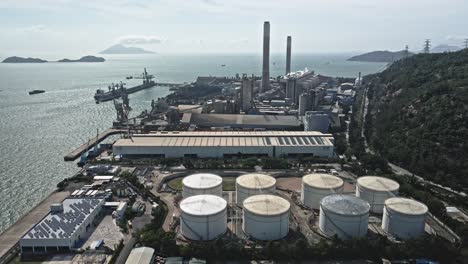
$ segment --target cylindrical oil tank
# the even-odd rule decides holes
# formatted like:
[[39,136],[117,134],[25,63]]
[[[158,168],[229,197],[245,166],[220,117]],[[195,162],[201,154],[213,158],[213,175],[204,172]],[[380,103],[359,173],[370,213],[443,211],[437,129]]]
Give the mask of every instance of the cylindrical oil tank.
[[181,232],[184,237],[193,240],[212,240],[225,233],[227,226],[227,203],[222,197],[211,195],[194,195],[196,196],[191,196],[181,201],[180,206],[181,213],[180,222]]
[[344,184],[343,180],[335,176],[328,174],[313,173],[306,175],[302,178],[301,199],[302,203],[306,206],[313,209],[320,209],[320,202],[322,198],[328,195],[342,192]]
[[326,235],[331,236],[337,235],[339,238],[344,240],[349,239],[363,237],[367,234],[368,226],[368,221],[370,206],[368,202],[354,196],[341,194],[333,194],[323,198],[320,203],[319,229]]
[[417,238],[424,234],[425,223],[428,207],[423,203],[410,199],[398,197],[390,198],[385,201],[385,205],[383,210],[382,225],[382,229],[388,233],[398,238],[403,239]]
[[288,234],[289,228],[289,221],[290,203],[285,199],[278,196],[267,194],[261,194],[259,195],[251,196],[244,200],[243,205],[243,231],[250,237],[260,240],[275,240],[283,238]]
[[398,183],[390,179],[381,177],[373,176],[367,176],[358,178],[357,182],[356,191],[356,196],[367,201],[371,206],[371,212],[375,213],[382,214],[385,201],[389,198],[394,197],[398,195],[399,187]]
[[243,201],[248,197],[255,195],[262,194],[273,194],[276,189],[276,179],[268,175],[256,173],[250,173],[252,174],[247,174],[237,177],[236,182],[236,202],[239,206],[243,206]]
[[183,187],[182,194],[183,198],[187,198],[194,195],[209,194],[218,196],[222,197],[222,178],[218,175],[206,173],[196,174],[190,175],[184,178],[182,182]]

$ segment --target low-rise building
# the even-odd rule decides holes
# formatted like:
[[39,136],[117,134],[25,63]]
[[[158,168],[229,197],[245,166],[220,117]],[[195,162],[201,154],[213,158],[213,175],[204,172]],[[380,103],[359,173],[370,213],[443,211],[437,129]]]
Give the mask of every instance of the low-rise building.
[[155,250],[153,248],[145,247],[141,247],[137,248],[134,248],[130,253],[125,263],[128,264],[149,264],[153,263],[154,259],[154,254]]
[[19,241],[22,253],[43,253],[68,251],[72,249],[77,248],[84,235],[91,227],[94,220],[102,210],[105,200],[93,198],[69,198],[58,204],[52,204],[50,213],[28,231]]
[[155,157],[178,158],[182,157],[217,158],[225,158],[241,156],[261,156],[278,157],[287,156],[292,157],[300,155],[307,156],[333,157],[334,153],[334,146],[332,140],[332,135],[313,131],[257,131],[241,132],[233,131],[211,132],[203,132],[160,132],[152,134],[146,134],[136,135],[127,139],[120,139],[115,142],[113,146],[113,151],[115,155],[121,155],[128,158]]

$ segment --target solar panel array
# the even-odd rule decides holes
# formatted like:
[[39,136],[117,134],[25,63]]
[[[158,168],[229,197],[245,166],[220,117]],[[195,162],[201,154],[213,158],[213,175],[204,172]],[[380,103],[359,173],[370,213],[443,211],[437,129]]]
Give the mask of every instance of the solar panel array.
[[63,212],[55,213],[50,213],[30,230],[22,239],[65,239],[71,237],[72,235],[84,221],[88,218],[90,214],[99,207],[102,201],[101,199],[90,199],[85,198],[83,199],[67,199],[63,201]]

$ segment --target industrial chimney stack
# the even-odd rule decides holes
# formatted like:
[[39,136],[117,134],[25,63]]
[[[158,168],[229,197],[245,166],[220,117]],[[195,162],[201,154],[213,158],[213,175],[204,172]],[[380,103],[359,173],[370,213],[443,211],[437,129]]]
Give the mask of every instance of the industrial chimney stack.
[[286,75],[290,73],[291,71],[291,36],[287,36],[287,42],[286,59]]
[[262,77],[262,81],[261,85],[260,92],[264,92],[268,90],[269,90],[270,75],[269,72],[269,66],[270,44],[270,25],[268,21],[265,21],[264,24],[263,48],[263,60]]

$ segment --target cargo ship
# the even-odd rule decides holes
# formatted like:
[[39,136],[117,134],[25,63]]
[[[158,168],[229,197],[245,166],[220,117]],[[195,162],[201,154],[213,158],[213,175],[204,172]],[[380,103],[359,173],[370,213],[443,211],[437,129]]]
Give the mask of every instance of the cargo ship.
[[142,84],[129,88],[125,88],[125,83],[121,82],[118,84],[113,84],[109,86],[107,91],[100,89],[96,90],[94,97],[96,103],[98,103],[120,98],[123,93],[128,94],[134,93],[148,88],[154,87],[157,84],[151,79],[154,79],[154,76],[147,73],[146,68],[141,76],[133,77],[131,78],[136,79],[142,79]]
[[29,92],[29,95],[40,94],[41,93],[45,93],[45,90],[33,90]]

